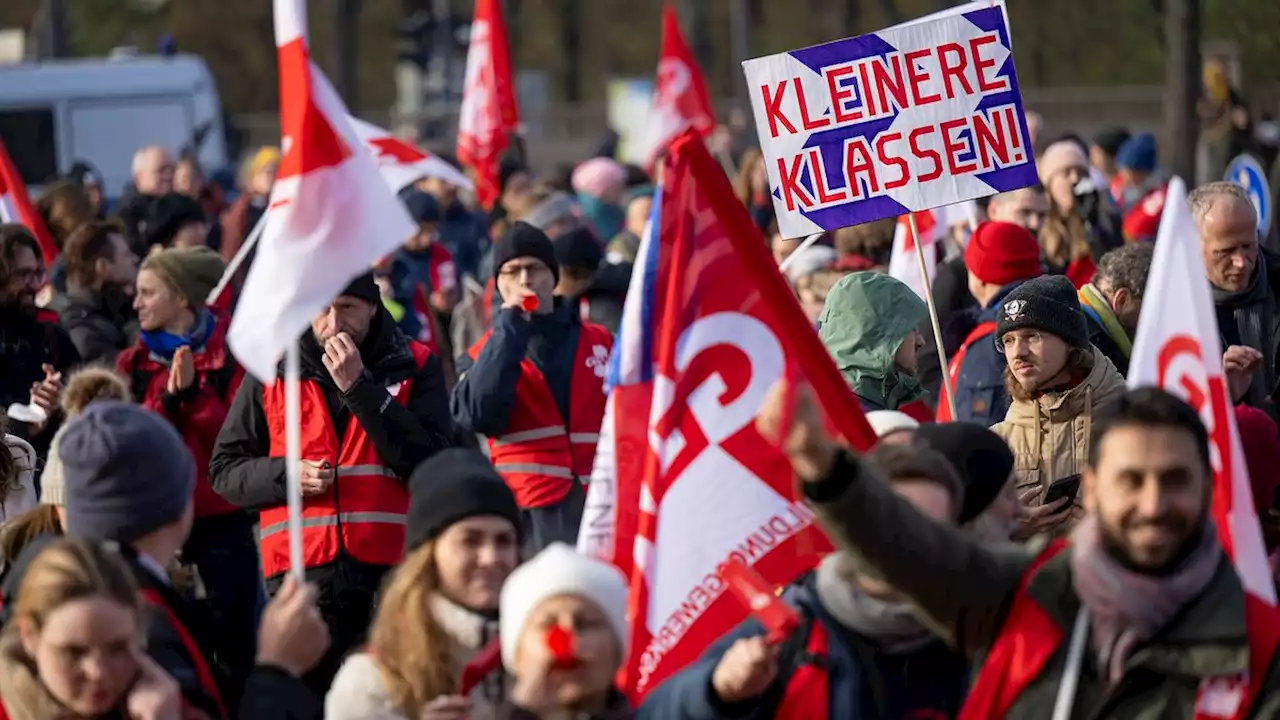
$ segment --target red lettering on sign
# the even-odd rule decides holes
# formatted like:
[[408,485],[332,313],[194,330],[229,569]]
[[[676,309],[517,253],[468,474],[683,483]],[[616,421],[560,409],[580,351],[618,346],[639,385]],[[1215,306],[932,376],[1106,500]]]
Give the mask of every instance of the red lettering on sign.
[[882,165],[891,165],[897,168],[900,174],[898,179],[884,182],[884,187],[886,191],[897,189],[908,184],[910,175],[909,165],[902,157],[890,153],[886,147],[888,143],[902,141],[902,133],[896,131],[883,133],[876,139],[875,147],[877,156]]
[[[949,42],[938,47],[937,51],[940,68],[940,72],[944,85],[947,98],[954,99],[957,94],[952,80],[959,84],[964,95],[972,95],[973,91],[965,72],[968,64],[965,49],[957,43]],[[947,61],[950,53],[954,58],[954,62]]]
[[982,57],[981,48],[998,42],[995,34],[989,34],[980,37],[971,39],[969,43],[973,66],[976,72],[979,90],[984,93],[1001,92],[1009,89],[1009,83],[1007,78],[989,75],[987,71],[996,68],[996,63],[994,59]]
[[812,207],[813,199],[799,183],[800,172],[805,168],[805,155],[795,155],[789,167],[785,158],[777,158],[778,171],[781,184],[781,191],[788,211],[795,211],[797,202],[805,209]]
[[918,61],[928,57],[932,51],[928,49],[924,49],[906,53],[905,58],[906,71],[909,79],[912,98],[915,106],[922,106],[941,101],[941,95],[936,93],[927,95],[922,95],[922,86],[931,81],[931,77],[927,67]]
[[852,76],[854,71],[852,65],[840,65],[823,69],[823,75],[826,80],[835,120],[837,124],[855,121],[862,119],[863,115],[861,109],[847,110],[845,102],[853,97],[853,89],[847,86],[841,87],[840,82],[843,78]]
[[804,130],[809,131],[826,127],[831,124],[831,120],[830,116],[821,116],[816,119],[811,119],[802,81],[797,77],[792,80],[794,90],[796,95],[801,119]]
[[909,145],[915,157],[932,162],[933,169],[918,176],[917,181],[926,182],[936,179],[942,175],[943,167],[941,155],[935,150],[920,145],[920,139],[937,131],[934,126],[924,126],[914,129],[908,136]]
[[778,124],[781,123],[785,127],[789,134],[795,134],[797,130],[787,117],[781,112],[781,103],[785,96],[786,81],[782,81],[777,84],[776,89],[771,95],[769,85],[762,85],[761,89],[766,115],[769,125],[772,138],[778,138]]
[[973,173],[977,168],[977,164],[971,161],[961,165],[959,161],[959,155],[970,150],[969,144],[955,132],[968,126],[967,119],[957,119],[943,122],[939,126],[944,145],[949,173],[953,175]]

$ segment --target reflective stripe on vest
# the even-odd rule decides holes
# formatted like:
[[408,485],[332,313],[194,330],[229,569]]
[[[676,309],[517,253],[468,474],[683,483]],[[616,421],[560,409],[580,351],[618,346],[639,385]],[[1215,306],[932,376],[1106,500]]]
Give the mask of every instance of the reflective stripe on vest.
[[813,618],[807,618],[803,621],[809,623],[809,635],[802,658],[802,664],[795,668],[788,680],[783,697],[773,717],[779,720],[808,720],[812,718],[823,719],[829,717],[829,704],[830,682],[826,663],[829,648],[826,630],[819,621]]
[[[307,528],[336,526],[342,523],[384,523],[406,525],[406,514],[378,512],[354,512],[310,517],[302,517],[300,528]],[[260,531],[260,538],[264,538],[279,532],[287,531],[287,521],[262,527]]]
[[[321,388],[314,381],[302,380],[300,391],[302,408],[301,457],[333,464],[335,480],[324,493],[303,499],[301,529],[305,568],[324,567],[344,555],[357,562],[390,567],[402,561],[409,494],[405,482],[384,462],[356,418],[352,418],[340,436],[334,426]],[[288,508],[283,504],[263,509],[260,515],[260,549],[264,577],[271,578],[289,570]],[[285,449],[282,385],[264,387],[263,404],[270,434],[270,456],[282,457]],[[414,383],[412,377],[389,389],[393,401],[406,405]],[[409,342],[417,368],[421,368],[433,353],[419,343]]]
[[[590,477],[605,405],[601,370],[613,337],[605,330],[590,323],[582,323],[571,368],[567,418],[563,416],[541,371],[528,357],[521,362],[521,374],[515,388],[515,397],[505,431],[489,439],[490,460],[514,493],[521,508],[546,507],[560,502],[571,491],[574,479]],[[475,360],[491,335],[487,334],[467,352]]]

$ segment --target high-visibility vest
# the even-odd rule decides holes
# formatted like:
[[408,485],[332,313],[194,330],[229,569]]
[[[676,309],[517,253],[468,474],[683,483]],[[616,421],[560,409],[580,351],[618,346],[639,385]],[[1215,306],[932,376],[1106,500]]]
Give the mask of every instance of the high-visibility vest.
[[[329,462],[337,475],[325,494],[304,499],[302,513],[302,543],[305,568],[314,568],[334,562],[340,549],[357,562],[393,567],[402,560],[408,499],[407,483],[384,465],[369,437],[353,415],[342,438],[338,438],[320,385],[311,379],[300,381],[301,458]],[[271,578],[290,569],[287,523],[287,507],[283,504],[260,512],[260,548],[264,577]],[[269,429],[271,458],[286,456],[285,404],[283,382],[278,381],[263,389],[263,406]],[[411,377],[396,387],[387,388],[396,401],[406,405],[413,385]],[[416,364],[420,369],[432,353],[424,345],[412,341],[408,342]]]
[[[568,422],[562,417],[543,374],[529,358],[522,360],[515,398],[504,434],[489,440],[490,460],[512,490],[521,508],[544,507],[562,501],[578,479],[588,477],[591,472],[605,407],[604,380],[607,373],[612,337],[605,328],[583,321],[572,366]],[[486,333],[468,352],[473,360],[478,357],[490,335]]]
[[[977,325],[966,337],[958,351],[952,358],[949,364],[948,373],[950,392],[954,395],[957,388],[961,370],[969,347],[979,340],[994,333],[997,325],[994,321],[985,321]],[[948,403],[944,401],[939,403],[936,418],[937,423],[953,421]]]

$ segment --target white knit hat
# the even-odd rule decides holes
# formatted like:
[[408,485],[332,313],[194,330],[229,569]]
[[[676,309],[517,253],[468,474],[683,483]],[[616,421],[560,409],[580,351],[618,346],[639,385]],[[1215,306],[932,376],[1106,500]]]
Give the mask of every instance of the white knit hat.
[[898,411],[888,410],[877,410],[866,413],[866,418],[878,438],[882,438],[894,432],[915,430],[920,426],[919,422],[907,414]]
[[620,645],[625,647],[627,635],[626,613],[628,598],[628,585],[621,572],[614,566],[583,555],[564,543],[552,543],[530,560],[517,568],[509,575],[501,589],[499,631],[503,663],[508,670],[512,670],[519,641],[529,616],[544,600],[561,595],[575,595],[591,601],[601,609],[618,638]]

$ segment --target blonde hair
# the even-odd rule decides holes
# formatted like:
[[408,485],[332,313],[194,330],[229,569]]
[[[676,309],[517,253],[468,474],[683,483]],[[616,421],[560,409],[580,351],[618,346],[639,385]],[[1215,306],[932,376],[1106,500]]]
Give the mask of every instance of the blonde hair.
[[5,627],[0,639],[3,655],[0,660],[0,689],[8,715],[15,720],[37,720],[54,716],[51,712],[57,705],[41,681],[33,659],[27,655],[19,637],[19,628],[24,624],[37,630],[43,629],[51,613],[69,602],[96,597],[109,599],[132,610],[138,618],[138,638],[140,642],[143,633],[138,589],[127,565],[115,549],[83,539],[65,538],[54,541],[33,558],[22,579],[12,619]]
[[1053,210],[1046,218],[1038,236],[1045,257],[1052,266],[1064,267],[1076,260],[1093,255],[1083,219],[1072,210],[1064,219],[1050,197]]
[[825,302],[830,291],[838,281],[849,272],[832,268],[824,268],[796,280],[796,292],[805,291],[811,292],[817,301]]
[[737,172],[732,179],[732,184],[735,194],[744,205],[751,206],[753,191],[751,185],[752,174],[756,165],[763,160],[762,151],[756,147],[750,147],[743,152]]
[[89,365],[77,371],[69,377],[60,399],[60,404],[68,417],[80,416],[88,405],[95,401],[112,400],[127,402],[131,401],[131,393],[127,380],[111,369],[100,365]]
[[370,631],[370,647],[393,704],[399,712],[409,717],[418,717],[429,702],[440,695],[455,693],[461,669],[452,640],[431,610],[430,598],[439,588],[440,582],[435,560],[435,540],[429,540],[409,554],[384,585],[381,598]]

